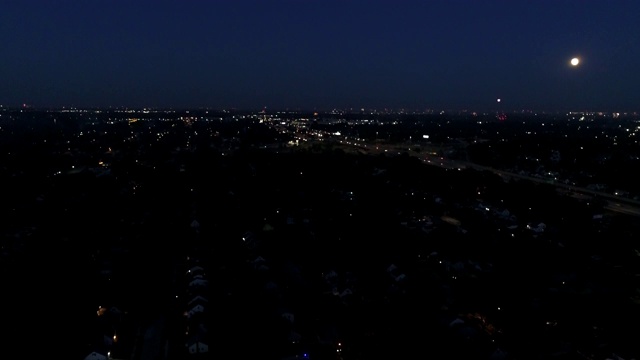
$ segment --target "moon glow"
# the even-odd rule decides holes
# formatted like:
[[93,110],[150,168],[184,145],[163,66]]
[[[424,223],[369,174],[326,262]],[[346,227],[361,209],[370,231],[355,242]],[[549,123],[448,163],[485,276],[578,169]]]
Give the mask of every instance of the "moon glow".
[[580,60],[577,58],[572,58],[570,62],[572,66],[577,66],[579,64]]

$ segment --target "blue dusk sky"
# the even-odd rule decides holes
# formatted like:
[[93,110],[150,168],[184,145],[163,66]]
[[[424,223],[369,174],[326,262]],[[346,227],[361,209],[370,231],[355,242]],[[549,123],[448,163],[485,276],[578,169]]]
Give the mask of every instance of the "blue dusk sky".
[[[5,0],[0,7],[0,104],[8,107],[26,103],[36,107],[105,107],[109,106],[305,109],[359,108],[492,110],[498,97],[504,110],[564,111],[569,110],[640,111],[640,0],[529,1],[507,0],[390,1],[328,0],[227,0],[125,1]],[[579,66],[570,66],[572,57],[580,58]]]

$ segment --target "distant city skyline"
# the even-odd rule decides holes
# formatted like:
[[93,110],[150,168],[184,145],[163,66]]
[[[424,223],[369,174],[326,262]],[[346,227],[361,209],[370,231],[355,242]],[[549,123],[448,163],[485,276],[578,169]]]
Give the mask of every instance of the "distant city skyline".
[[[225,0],[209,2],[147,1],[112,1],[99,4],[76,1],[27,0],[5,4],[0,15],[0,39],[5,47],[0,65],[0,103],[4,106],[64,107],[205,108],[332,110],[337,109],[376,109],[502,111],[532,110],[541,112],[588,111],[627,112],[640,111],[640,70],[636,67],[640,60],[640,23],[635,20],[640,8],[638,1],[484,1],[363,1]],[[580,59],[576,66],[571,65],[572,58]]]

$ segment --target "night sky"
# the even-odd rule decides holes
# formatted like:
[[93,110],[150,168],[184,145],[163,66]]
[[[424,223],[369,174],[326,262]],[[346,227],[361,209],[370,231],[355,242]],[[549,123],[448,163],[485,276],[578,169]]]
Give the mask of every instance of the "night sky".
[[[447,109],[494,110],[498,105],[504,110],[564,111],[569,110],[640,111],[640,0],[525,1],[461,0],[435,1],[377,0],[226,0],[126,1],[4,0],[0,7],[0,105],[15,106],[25,103],[35,107],[92,106],[244,108],[327,110],[334,108]],[[576,55],[582,62],[575,68],[569,62]]]

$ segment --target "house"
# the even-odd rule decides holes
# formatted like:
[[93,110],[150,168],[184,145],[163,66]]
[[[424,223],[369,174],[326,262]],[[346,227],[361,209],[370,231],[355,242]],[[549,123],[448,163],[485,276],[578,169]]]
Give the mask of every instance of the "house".
[[208,353],[208,346],[206,343],[199,341],[195,341],[197,342],[188,343],[188,346],[187,346],[189,354],[193,354],[191,355],[197,354]]
[[341,292],[339,296],[342,298],[345,298],[346,296],[353,295],[353,292],[348,288],[347,288]]
[[546,224],[541,222],[536,226],[534,226],[530,224],[527,225],[527,229],[528,229],[536,233],[540,233],[544,232],[546,228]]
[[242,236],[241,239],[245,246],[250,249],[255,249],[259,244],[259,242],[252,232],[248,231],[249,232],[245,232]]
[[118,308],[114,306],[113,306],[109,308],[109,314],[111,314],[115,316],[119,316],[122,315],[122,311]]
[[264,271],[269,270],[269,268],[266,264],[266,260],[263,257],[259,256],[258,257],[250,262],[255,270]]
[[204,268],[203,268],[200,266],[196,265],[196,266],[191,267],[187,272],[192,275],[204,275]]
[[196,278],[189,283],[189,287],[192,288],[206,288],[208,285],[208,281],[201,278]]
[[282,318],[293,324],[295,318],[293,313],[287,312],[283,312],[281,315]]
[[267,281],[264,286],[266,291],[271,292],[271,291],[275,291],[278,289],[278,285],[273,281]]
[[289,332],[288,339],[287,339],[289,343],[297,343],[301,341],[302,337],[300,334],[292,330]]
[[124,313],[118,308],[114,306],[110,307],[106,315],[109,320],[112,324],[116,324],[122,322]]
[[254,235],[252,232],[248,231],[242,235],[242,241],[244,242],[251,243],[255,241]]
[[188,307],[191,308],[195,307],[196,305],[200,305],[204,306],[208,304],[208,299],[200,295],[197,295],[188,302]]
[[395,264],[391,264],[391,265],[387,267],[387,272],[390,273],[395,272],[393,271],[397,270],[397,266]]
[[323,277],[326,281],[331,281],[336,278],[338,277],[338,275],[334,270],[331,270],[327,273],[325,273],[324,272]]
[[265,223],[265,224],[262,229],[262,231],[266,232],[273,231],[274,229],[274,227],[268,223]]
[[194,329],[193,334],[189,338],[187,342],[187,349],[190,355],[205,354],[209,352],[209,345],[207,339],[206,341],[207,331],[204,326],[199,326]]
[[203,313],[205,309],[204,306],[200,305],[197,305],[193,307],[188,311],[187,316],[190,318],[192,318],[197,315]]
[[86,355],[85,360],[108,360],[108,358],[106,355],[96,352],[91,352],[87,357]]
[[492,360],[497,360],[506,359],[508,358],[507,354],[508,355],[505,351],[499,348],[498,348],[490,355],[489,359]]
[[190,226],[193,230],[197,232],[198,230],[199,232],[200,225],[198,221],[194,219],[191,223]]

